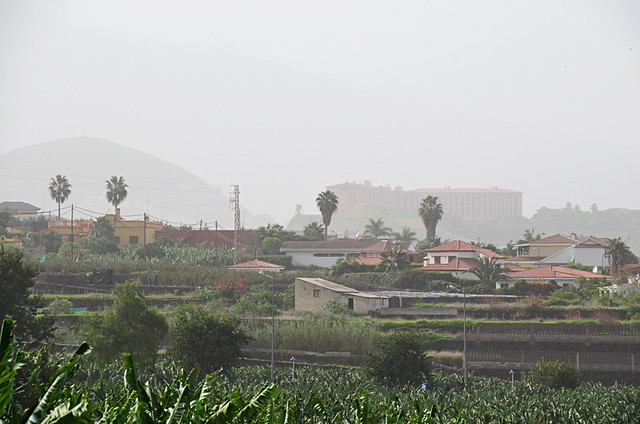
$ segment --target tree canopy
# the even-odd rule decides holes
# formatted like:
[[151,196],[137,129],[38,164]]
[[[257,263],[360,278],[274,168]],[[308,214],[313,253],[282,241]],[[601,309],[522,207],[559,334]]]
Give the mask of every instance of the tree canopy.
[[494,285],[496,282],[505,277],[506,274],[504,269],[501,264],[497,262],[497,258],[490,258],[486,256],[482,256],[478,261],[477,265],[473,268],[470,271],[480,279],[480,281],[488,285]]
[[138,291],[139,282],[128,282],[115,286],[115,293],[116,297],[113,307],[102,313],[86,317],[83,324],[83,332],[87,340],[93,348],[97,357],[104,360],[111,360],[120,353],[128,353],[137,354],[148,359],[155,357],[159,346],[168,331],[168,325],[164,317],[157,309],[148,307],[145,303],[144,298]]
[[319,240],[323,238],[324,234],[324,226],[316,221],[314,221],[310,223],[304,228],[304,236]]
[[236,363],[242,357],[242,349],[250,339],[241,327],[239,319],[232,316],[215,311],[209,310],[202,306],[194,304],[188,304],[176,308],[173,313],[173,324],[170,332],[171,344],[171,353],[179,362],[188,367],[199,366],[202,372],[207,373],[213,372],[221,368],[226,368]]
[[105,181],[106,185],[106,199],[117,209],[120,204],[125,200],[128,194],[127,188],[129,187],[122,176],[112,176],[111,178]]
[[410,383],[417,384],[425,382],[429,377],[431,370],[432,360],[427,356],[424,336],[414,332],[397,332],[378,340],[374,349],[366,352],[363,358],[363,366],[366,373],[386,384],[394,385]]
[[409,266],[409,262],[405,253],[403,249],[399,246],[392,246],[391,248],[384,251],[380,254],[381,260],[381,266],[387,271],[400,271],[405,269]]
[[438,202],[438,197],[430,195],[421,201],[418,211],[418,214],[423,222],[426,230],[426,237],[429,241],[435,239],[436,230],[436,226],[444,214],[443,205]]
[[623,240],[620,237],[609,240],[609,244],[605,250],[605,254],[609,259],[611,275],[614,275],[618,272],[620,267],[624,265],[637,262],[637,259]]
[[51,178],[48,188],[50,196],[58,205],[58,220],[60,220],[61,214],[61,203],[65,202],[71,193],[72,186],[69,182],[66,176],[58,174],[55,178]]
[[393,233],[396,240],[403,241],[412,242],[417,240],[417,234],[410,227],[406,226],[404,226],[400,232]]
[[332,216],[336,211],[338,207],[339,200],[335,193],[327,189],[319,193],[316,199],[316,204],[318,208],[321,213],[323,221],[325,234],[325,241],[328,236],[328,228],[331,222]]
[[386,227],[384,222],[381,217],[375,220],[373,218],[369,218],[369,223],[365,226],[364,237],[367,238],[375,238],[387,236],[392,236],[393,231],[390,227]]
[[48,339],[53,331],[53,319],[45,315],[40,317],[37,313],[38,308],[42,308],[44,304],[39,296],[32,296],[30,290],[35,283],[35,278],[38,273],[36,266],[27,264],[24,260],[24,254],[22,250],[13,247],[7,248],[0,245],[0,319],[11,318],[16,322],[16,337],[23,340],[43,341]]

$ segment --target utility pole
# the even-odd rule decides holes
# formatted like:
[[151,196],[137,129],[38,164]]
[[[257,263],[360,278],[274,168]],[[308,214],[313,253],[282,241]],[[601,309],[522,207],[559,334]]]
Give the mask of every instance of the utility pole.
[[72,203],[71,208],[71,233],[70,237],[71,247],[71,257],[73,260],[74,254],[74,230],[73,226],[74,220],[74,206]]
[[143,241],[143,245],[146,245],[147,243],[147,213],[144,213],[144,230]]
[[239,185],[232,185],[233,189],[230,200],[230,207],[234,212],[234,244],[236,263],[238,256],[238,232],[240,229],[240,203],[239,196],[240,192],[239,189]]

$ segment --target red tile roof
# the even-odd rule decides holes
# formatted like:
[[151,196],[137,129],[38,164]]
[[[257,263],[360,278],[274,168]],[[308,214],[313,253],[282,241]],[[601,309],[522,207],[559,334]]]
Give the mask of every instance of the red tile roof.
[[411,246],[411,242],[400,241],[396,241],[391,239],[381,239],[375,243],[368,246],[361,250],[362,253],[380,253],[389,250],[393,247],[397,246],[401,247],[403,251],[408,252],[414,252],[407,249]]
[[487,257],[494,258],[504,258],[504,256],[498,254],[488,249],[481,248],[460,240],[455,240],[439,246],[426,250],[426,252],[450,252],[471,251],[480,253]]
[[522,243],[523,245],[544,244],[574,244],[578,243],[578,240],[561,234],[556,234],[551,236],[550,236],[537,240],[526,243]]
[[516,272],[525,270],[525,268],[523,268],[513,263],[505,263],[504,262],[503,267],[507,272]]
[[377,265],[382,263],[382,258],[379,256],[373,257],[369,257],[361,255],[354,259],[355,262],[358,262],[367,265]]
[[576,247],[584,247],[580,245],[582,244],[589,240],[592,240],[600,244],[605,247],[609,245],[610,241],[608,238],[597,237],[593,237],[589,236],[591,237],[587,237],[579,239],[579,245]]
[[281,270],[285,268],[284,266],[278,265],[266,262],[256,259],[234,265],[229,266],[228,268],[233,269],[266,269]]
[[543,280],[575,278],[581,276],[587,278],[613,278],[602,274],[597,274],[592,272],[584,271],[566,267],[558,266],[547,266],[538,268],[528,269],[521,271],[507,274],[507,277],[514,279],[539,279]]

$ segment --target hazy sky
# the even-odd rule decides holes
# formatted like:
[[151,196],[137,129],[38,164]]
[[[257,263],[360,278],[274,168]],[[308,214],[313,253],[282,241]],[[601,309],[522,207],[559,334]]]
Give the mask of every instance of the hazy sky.
[[558,207],[569,201],[587,208],[594,202],[602,209],[614,206],[640,208],[640,196],[630,192],[640,151],[640,1],[623,1],[321,1],[168,1],[4,0],[0,2],[0,154],[24,146],[82,134],[105,138],[155,155],[183,167],[226,192],[230,184],[240,184],[242,205],[257,213],[268,213],[284,224],[300,202],[306,213],[315,213],[314,197],[325,186],[347,181],[372,180],[374,184],[407,187],[502,187],[524,191],[526,215],[543,206]]

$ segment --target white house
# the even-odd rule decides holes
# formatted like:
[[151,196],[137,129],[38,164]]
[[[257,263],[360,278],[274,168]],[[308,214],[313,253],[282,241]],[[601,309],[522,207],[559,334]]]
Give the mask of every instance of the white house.
[[488,249],[481,248],[460,240],[455,240],[439,246],[426,250],[426,257],[424,258],[423,267],[418,269],[428,271],[438,271],[449,272],[460,278],[478,279],[475,275],[470,272],[471,269],[475,268],[479,260],[483,257],[495,258],[500,263],[504,262],[505,257],[494,252]]
[[378,239],[332,239],[327,241],[285,241],[280,250],[286,254],[292,256],[292,265],[297,266],[312,266],[329,267],[335,264],[339,261],[358,257],[363,249],[377,243]]
[[561,234],[554,235],[530,242],[518,244],[514,246],[517,250],[517,256],[506,260],[510,263],[529,264],[537,266],[565,265],[571,263],[576,263],[587,266],[594,267],[609,267],[609,260],[605,253],[609,243],[609,239],[594,237],[579,238],[566,236]]

